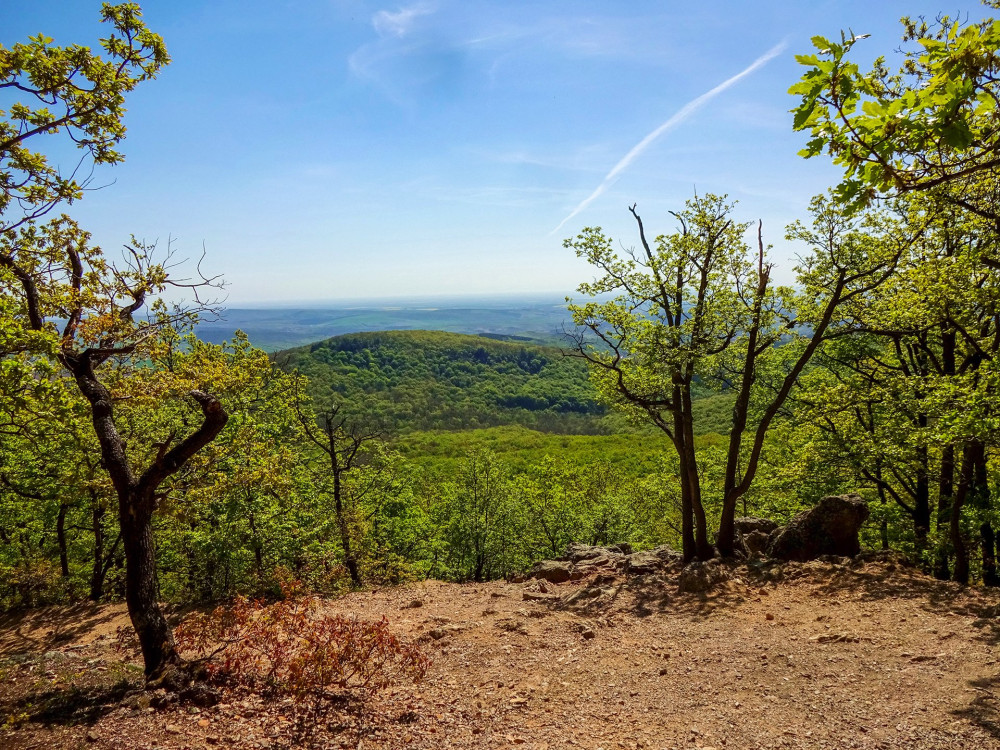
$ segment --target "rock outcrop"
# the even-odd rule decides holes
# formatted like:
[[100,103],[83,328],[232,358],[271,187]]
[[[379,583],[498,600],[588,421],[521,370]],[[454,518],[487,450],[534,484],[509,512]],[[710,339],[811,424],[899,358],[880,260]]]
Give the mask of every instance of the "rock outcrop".
[[712,559],[704,562],[696,561],[690,563],[681,570],[678,582],[678,588],[681,593],[704,593],[730,578],[730,571],[720,559]]
[[681,563],[683,555],[667,545],[661,545],[651,549],[632,554],[627,559],[625,570],[629,575],[645,575],[663,571]]
[[763,553],[766,548],[770,534],[779,528],[777,523],[769,519],[750,517],[743,517],[734,519],[736,548],[748,557]]
[[815,507],[798,514],[785,526],[772,531],[768,539],[766,550],[768,556],[783,560],[803,562],[827,555],[852,557],[860,552],[859,531],[870,512],[866,503],[859,495],[825,496]]
[[632,575],[644,575],[663,571],[680,564],[681,554],[666,545],[635,553],[630,544],[622,543],[605,547],[571,543],[559,559],[536,562],[528,572],[528,577],[555,583],[581,579],[594,573],[626,573]]
[[549,560],[545,560],[534,563],[529,573],[529,577],[543,580],[554,583],[561,583],[570,580],[572,576],[572,566],[564,561]]

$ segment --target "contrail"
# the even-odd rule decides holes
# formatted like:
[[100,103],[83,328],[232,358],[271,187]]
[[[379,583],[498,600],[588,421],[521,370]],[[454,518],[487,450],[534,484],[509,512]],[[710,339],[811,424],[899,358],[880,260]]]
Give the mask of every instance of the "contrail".
[[605,192],[608,187],[622,172],[660,136],[685,120],[710,100],[760,68],[786,49],[788,42],[785,40],[774,46],[739,73],[689,102],[660,126],[651,132],[627,153],[612,169],[606,176],[600,185],[552,230],[551,234],[555,234],[571,219],[577,215],[596,199]]

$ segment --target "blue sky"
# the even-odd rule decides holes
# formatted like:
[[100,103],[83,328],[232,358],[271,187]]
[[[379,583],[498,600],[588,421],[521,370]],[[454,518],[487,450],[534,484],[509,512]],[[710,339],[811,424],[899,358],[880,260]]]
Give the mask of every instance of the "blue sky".
[[[858,47],[865,54],[891,53],[900,39],[899,15],[967,12],[975,19],[989,14],[977,2],[949,0],[947,7],[922,0],[752,0],[594,2],[437,0],[391,3],[350,0],[149,0],[142,5],[148,25],[163,36],[174,62],[156,80],[142,85],[130,98],[124,164],[97,172],[98,189],[68,209],[109,250],[133,235],[163,243],[171,236],[179,254],[196,258],[206,249],[206,269],[226,276],[231,305],[361,298],[520,292],[569,292],[592,272],[562,247],[562,240],[594,224],[631,246],[635,233],[626,207],[635,202],[652,234],[674,229],[668,213],[698,190],[736,197],[741,220],[759,220],[787,281],[795,250],[782,240],[784,225],[804,215],[810,197],[837,180],[837,171],[823,159],[804,161],[795,154],[806,138],[791,131],[789,87],[801,73],[793,55],[810,51],[809,37],[848,29],[873,35]],[[34,0],[0,8],[0,43],[7,45],[43,31],[58,44],[94,43],[101,33],[98,1]],[[742,73],[746,73],[693,109],[684,107]]]

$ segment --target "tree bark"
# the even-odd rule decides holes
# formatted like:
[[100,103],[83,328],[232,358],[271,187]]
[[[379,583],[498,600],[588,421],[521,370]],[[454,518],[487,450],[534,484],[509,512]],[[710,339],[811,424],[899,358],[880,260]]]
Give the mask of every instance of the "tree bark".
[[331,437],[331,458],[333,474],[335,510],[340,538],[344,554],[345,565],[349,572],[353,587],[358,588],[363,586],[358,563],[352,548],[350,530],[343,501],[342,472],[338,466],[337,453]]
[[152,512],[144,509],[147,505],[134,494],[119,504],[119,518],[122,531],[126,564],[126,602],[130,618],[138,637],[145,665],[145,675],[148,681],[161,676],[168,667],[180,665],[181,661],[171,629],[159,605],[157,591],[155,548],[152,531]]
[[1000,578],[998,575],[996,553],[996,534],[992,528],[991,524],[987,521],[981,525],[980,530],[982,557],[982,571],[983,583],[985,586],[994,587],[1000,585]]
[[951,553],[950,533],[945,533],[950,527],[954,512],[954,502],[955,488],[954,484],[955,462],[955,447],[949,444],[943,448],[941,461],[936,522],[936,529],[938,533],[938,545],[935,553],[934,574],[939,580],[948,580],[950,576],[949,560]]
[[[673,440],[678,458],[678,469],[681,492],[681,536],[683,561],[686,563],[694,559],[697,553],[695,542],[691,476],[696,474],[696,465],[691,466],[686,441],[686,431],[684,427],[684,416],[680,407],[673,410]],[[678,382],[673,385],[673,398],[675,404],[681,404],[681,386]]]
[[57,539],[59,551],[60,564],[61,574],[63,578],[68,578],[70,573],[69,569],[67,543],[65,531],[65,525],[68,506],[66,503],[60,503],[57,521]]
[[969,581],[970,571],[968,552],[962,533],[961,524],[961,510],[970,496],[975,500],[975,495],[989,489],[985,487],[985,447],[981,442],[971,441],[964,446],[963,455],[958,488],[952,503],[949,532],[950,540],[955,553],[953,580],[966,585]]

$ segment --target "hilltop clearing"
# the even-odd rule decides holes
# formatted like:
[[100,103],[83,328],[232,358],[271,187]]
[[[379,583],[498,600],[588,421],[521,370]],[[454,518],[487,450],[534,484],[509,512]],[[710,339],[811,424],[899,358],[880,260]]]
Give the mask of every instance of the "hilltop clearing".
[[605,574],[557,585],[537,582],[457,585],[431,581],[397,588],[354,593],[329,603],[330,610],[374,619],[385,616],[399,635],[422,644],[434,662],[423,684],[392,687],[367,703],[349,702],[307,717],[291,703],[227,693],[219,706],[148,708],[149,698],[131,691],[141,680],[136,667],[122,665],[111,646],[115,627],[126,622],[122,606],[38,610],[0,621],[4,677],[0,692],[5,748],[287,748],[299,746],[385,748],[533,748],[537,750],[645,748],[931,749],[1000,747],[1000,716],[996,702],[1000,669],[995,653],[1000,596],[933,580],[890,559],[844,565],[819,562],[733,570],[733,578],[707,594],[679,594],[675,573],[630,578]]

